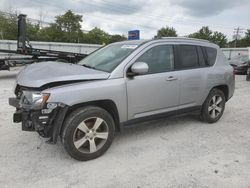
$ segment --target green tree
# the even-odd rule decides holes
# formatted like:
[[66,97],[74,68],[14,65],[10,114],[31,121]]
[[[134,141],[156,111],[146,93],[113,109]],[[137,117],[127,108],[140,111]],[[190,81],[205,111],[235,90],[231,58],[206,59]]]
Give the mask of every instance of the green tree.
[[0,15],[0,39],[9,40],[16,40],[17,38],[17,16],[13,15],[9,16]]
[[[41,28],[38,24],[33,24],[27,20],[26,29],[27,33],[27,37],[28,37],[30,41],[39,41],[62,42],[70,42],[77,43],[75,42],[98,44],[103,44],[103,43],[107,44],[119,41],[126,40],[126,36],[115,34],[117,35],[110,35],[106,32],[97,27],[93,29],[87,33],[83,32],[81,29],[82,16],[74,13],[69,9],[65,14],[61,15],[55,17],[55,22],[46,27]],[[17,14],[13,14],[7,15],[0,15],[0,39],[13,40],[17,40]]]
[[109,34],[99,28],[95,27],[95,28],[88,32],[87,35],[84,35],[88,38],[85,40],[87,43],[98,44],[108,44],[109,42]]
[[154,38],[169,37],[177,37],[177,33],[175,29],[172,27],[165,26],[167,27],[163,27],[157,31],[157,35],[155,36],[154,37]]
[[33,41],[35,40],[39,40],[39,31],[40,29],[39,24],[36,24],[34,25],[28,22],[27,21],[26,28],[27,36],[30,41],[33,40]]
[[204,27],[203,27],[198,31],[189,35],[188,36],[188,37],[193,38],[195,38],[207,40],[212,42],[215,43],[221,47],[226,47],[227,43],[227,39],[226,35],[225,35],[222,33],[217,31],[213,32],[214,31],[210,30],[208,26]]
[[244,37],[240,40],[239,41],[237,46],[244,47],[250,47],[250,30],[249,28],[246,32]]
[[114,35],[110,35],[109,39],[109,43],[117,42],[127,40],[127,38],[125,36],[116,34]]
[[213,33],[209,28],[210,27],[205,26],[207,27],[203,27],[198,31],[189,35],[188,37],[193,38],[195,38],[207,40],[211,40],[212,36],[212,32]]
[[227,46],[227,39],[226,35],[223,34],[223,33],[215,31],[212,36],[210,40],[211,41],[217,44],[218,45],[222,48]]
[[39,30],[38,35],[38,39],[36,40],[42,41],[59,42],[65,42],[63,37],[62,36],[64,35],[63,31],[58,28],[56,24],[52,24],[48,27],[45,27]]
[[58,29],[62,31],[63,35],[62,37],[65,42],[79,42],[79,38],[82,32],[81,29],[82,16],[80,15],[75,14],[70,10],[68,10],[64,15],[56,16],[56,24],[55,22],[57,29]]

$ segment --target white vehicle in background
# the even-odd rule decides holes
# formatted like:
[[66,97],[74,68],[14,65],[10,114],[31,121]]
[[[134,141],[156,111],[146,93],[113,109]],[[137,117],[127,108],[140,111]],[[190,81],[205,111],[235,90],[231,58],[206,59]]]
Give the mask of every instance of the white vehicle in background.
[[[250,81],[250,47],[245,47],[247,48],[221,48],[222,51],[226,57],[229,61],[229,65],[230,63],[234,68],[236,74],[247,74],[246,80]],[[247,61],[244,60],[248,59],[247,60]],[[245,61],[242,61],[243,60]]]

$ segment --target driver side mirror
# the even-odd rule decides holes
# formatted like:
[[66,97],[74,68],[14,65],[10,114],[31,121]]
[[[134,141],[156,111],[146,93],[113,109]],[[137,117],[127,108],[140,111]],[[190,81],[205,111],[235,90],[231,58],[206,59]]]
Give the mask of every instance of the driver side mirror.
[[145,74],[147,73],[149,68],[147,63],[143,62],[135,62],[131,67],[131,71],[128,72],[127,75],[130,76],[140,75]]

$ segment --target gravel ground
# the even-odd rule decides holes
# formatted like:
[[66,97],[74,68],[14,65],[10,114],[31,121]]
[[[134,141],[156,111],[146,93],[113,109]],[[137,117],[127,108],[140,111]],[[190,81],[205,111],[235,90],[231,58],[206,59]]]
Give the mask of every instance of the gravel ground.
[[7,187],[106,187],[110,188],[125,187],[137,188],[144,187],[250,187],[250,102],[250,82],[245,81],[245,76],[237,76],[236,88],[234,97],[227,103],[224,115],[218,123],[212,124],[203,123],[193,116],[174,117],[164,120],[156,121],[128,129],[117,135],[110,149],[100,158],[86,162],[79,162],[71,158],[64,150],[60,142],[55,145],[49,145],[35,133],[21,132],[21,125],[12,123],[12,114],[15,110],[8,105],[8,97],[13,96],[12,87],[17,70],[0,72],[0,168],[0,187]]

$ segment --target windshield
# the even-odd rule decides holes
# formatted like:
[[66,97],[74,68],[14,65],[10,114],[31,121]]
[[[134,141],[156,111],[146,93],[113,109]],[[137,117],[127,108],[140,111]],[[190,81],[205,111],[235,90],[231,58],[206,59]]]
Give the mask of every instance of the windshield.
[[237,56],[232,58],[232,60],[235,60],[244,61],[244,62],[248,61],[249,57],[248,59],[248,55],[243,55],[241,56]]
[[112,44],[98,50],[85,58],[78,63],[78,64],[86,67],[95,69],[107,72],[112,72],[123,60],[137,48],[138,44],[122,44],[118,43],[116,44]]

